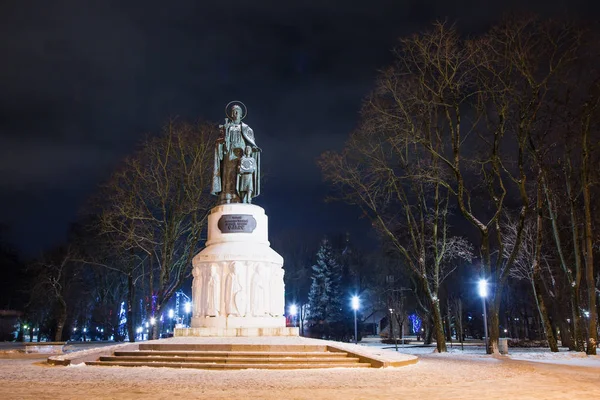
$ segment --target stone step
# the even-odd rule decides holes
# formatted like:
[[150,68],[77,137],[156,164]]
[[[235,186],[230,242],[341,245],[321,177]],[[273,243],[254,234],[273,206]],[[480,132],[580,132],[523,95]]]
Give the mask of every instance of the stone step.
[[184,368],[207,369],[298,369],[336,368],[370,368],[372,364],[366,363],[298,363],[294,364],[280,363],[265,363],[261,364],[247,363],[193,363],[183,362],[179,363],[165,362],[147,362],[141,361],[137,362],[123,361],[95,361],[91,362],[86,362],[86,365],[95,366],[111,366],[134,367],[139,367],[143,366],[154,367]]
[[328,352],[324,351],[320,352],[302,352],[298,351],[294,352],[290,351],[289,352],[249,351],[162,351],[141,350],[137,351],[114,351],[115,356],[137,356],[141,357],[148,356],[165,356],[188,357],[226,357],[230,356],[241,357],[342,357],[340,358],[347,357],[348,354],[344,352]]
[[259,364],[272,363],[276,364],[285,363],[345,363],[359,363],[359,358],[355,357],[263,357],[237,357],[232,355],[225,357],[187,357],[147,356],[142,357],[130,356],[104,356],[100,357],[99,361],[132,362],[149,362],[153,363],[158,362],[185,363],[228,363],[237,364],[248,363]]
[[285,352],[289,351],[296,352],[323,352],[327,351],[327,346],[321,345],[309,345],[287,344],[219,344],[215,343],[195,344],[181,344],[165,343],[159,344],[139,343],[139,350],[170,351],[257,351],[280,352]]

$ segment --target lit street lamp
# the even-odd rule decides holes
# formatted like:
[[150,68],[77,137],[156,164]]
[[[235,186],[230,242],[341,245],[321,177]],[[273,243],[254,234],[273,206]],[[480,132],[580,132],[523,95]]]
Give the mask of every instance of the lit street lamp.
[[358,341],[357,326],[357,311],[359,308],[359,299],[357,296],[353,296],[352,299],[352,307],[354,311],[354,331],[355,343],[356,345]]
[[184,310],[187,315],[188,322],[188,326],[191,325],[191,315],[190,315],[192,311],[192,305],[190,301],[187,301],[184,306]]
[[480,279],[478,286],[479,290],[479,294],[482,299],[483,310],[484,314],[484,324],[485,340],[485,344],[486,354],[488,351],[488,330],[487,323],[486,298],[488,294],[487,283],[488,282],[484,279]]
[[296,327],[296,322],[297,308],[296,304],[292,304],[289,308],[290,315],[292,316],[292,321],[293,327]]

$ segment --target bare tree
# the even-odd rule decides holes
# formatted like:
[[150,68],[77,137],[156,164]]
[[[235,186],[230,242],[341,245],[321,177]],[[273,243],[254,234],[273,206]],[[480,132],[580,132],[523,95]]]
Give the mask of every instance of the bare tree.
[[463,316],[463,308],[462,299],[459,297],[454,297],[449,300],[449,308],[451,313],[454,317],[456,330],[457,339],[461,345],[461,349],[464,349],[464,339]]
[[[214,202],[209,193],[211,179],[215,139],[217,135],[216,125],[204,123],[194,125],[169,121],[161,136],[147,139],[133,156],[127,158],[119,170],[115,172],[102,191],[101,222],[103,233],[113,235],[120,243],[123,251],[141,252],[148,263],[146,276],[150,295],[157,299],[151,308],[151,315],[159,315],[165,305],[190,273],[191,260],[200,248],[202,230],[206,223],[208,214]],[[153,337],[157,337],[158,329],[158,323],[153,328]]]
[[69,299],[72,298],[74,293],[80,290],[79,284],[81,279],[81,264],[77,261],[80,257],[76,249],[73,245],[57,248],[42,255],[43,256],[32,264],[31,271],[35,277],[33,284],[30,291],[31,295],[30,302],[35,303],[42,299],[45,304],[50,304],[54,310],[56,325],[54,329],[54,341],[62,341],[65,325],[69,311]]
[[[558,352],[558,345],[550,321],[546,304],[542,290],[543,287],[542,262],[548,255],[544,254],[543,239],[543,204],[544,200],[541,185],[538,186],[536,218],[535,222],[528,218],[525,223],[522,235],[522,245],[515,261],[510,270],[510,276],[519,279],[526,280],[531,286],[541,320],[545,335],[547,339],[552,352]],[[510,223],[504,225],[507,247],[513,247],[516,239],[518,227]],[[548,261],[544,262],[547,266]],[[551,275],[551,271],[547,274]]]
[[[541,134],[554,121],[543,120],[541,111],[548,103],[548,94],[573,58],[577,35],[564,34],[564,25],[530,18],[509,18],[479,38],[463,41],[453,27],[438,22],[431,31],[402,39],[394,66],[383,72],[372,95],[367,98],[363,113],[364,124],[351,137],[343,154],[337,158],[330,152],[321,157],[321,164],[329,181],[354,190],[354,196],[344,198],[359,205],[389,237],[397,236],[390,224],[397,223],[386,211],[393,207],[405,214],[406,226],[419,227],[422,222],[437,229],[434,221],[449,201],[446,196],[453,195],[461,213],[478,231],[480,240],[481,273],[493,285],[489,300],[490,338],[488,352],[498,352],[499,314],[502,292],[520,248],[525,221],[530,204],[527,183],[534,162],[528,152],[532,138]],[[502,219],[509,215],[516,221],[517,233],[514,241],[507,243]],[[404,228],[413,249],[421,231]],[[508,200],[518,209],[517,213],[505,213]],[[434,199],[429,207],[425,199]],[[429,222],[425,215],[435,216]],[[416,257],[417,262],[427,257]]]
[[[392,246],[412,273],[425,294],[431,310],[437,342],[438,352],[446,351],[442,318],[438,295],[440,285],[447,276],[454,271],[453,259],[471,260],[472,247],[464,238],[449,235],[448,215],[450,206],[450,192],[438,177],[444,172],[440,169],[438,158],[431,157],[408,139],[414,132],[432,128],[431,114],[421,115],[413,119],[407,116],[416,106],[412,103],[412,90],[420,91],[421,87],[412,81],[406,82],[397,71],[390,69],[383,74],[375,91],[364,106],[362,126],[352,134],[341,153],[329,152],[323,154],[318,161],[325,179],[338,189],[336,198],[359,206],[385,240]],[[440,137],[429,144],[437,151],[445,145]],[[397,95],[406,95],[400,100]]]

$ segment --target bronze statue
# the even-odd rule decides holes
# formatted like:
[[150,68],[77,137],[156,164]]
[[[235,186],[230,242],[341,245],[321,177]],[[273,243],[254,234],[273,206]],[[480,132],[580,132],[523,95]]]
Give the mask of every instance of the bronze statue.
[[237,191],[242,203],[246,203],[250,204],[254,193],[254,183],[257,179],[256,174],[257,170],[256,165],[256,161],[252,154],[253,152],[251,146],[246,146],[243,156],[240,158],[238,168]]
[[239,104],[233,104],[228,110],[224,125],[220,125],[221,134],[216,142],[215,149],[213,178],[211,194],[218,196],[218,204],[241,203],[251,203],[252,199],[260,194],[260,154],[261,150],[256,144],[253,131],[248,125],[243,122],[242,108]]

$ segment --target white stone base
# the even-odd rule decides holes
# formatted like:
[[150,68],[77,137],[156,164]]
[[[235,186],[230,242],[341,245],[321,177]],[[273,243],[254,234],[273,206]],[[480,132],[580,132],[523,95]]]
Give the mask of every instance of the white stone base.
[[265,337],[263,336],[280,337],[286,336],[289,337],[295,337],[299,336],[299,327],[257,328],[227,328],[214,328],[176,328],[174,331],[174,337]]
[[267,328],[278,328],[285,327],[286,323],[285,317],[257,317],[219,316],[217,317],[193,317],[191,323],[191,327],[200,327],[226,329],[249,328],[258,328],[262,327]]
[[192,311],[191,329],[210,329],[200,336],[214,336],[218,330],[226,336],[255,336],[272,335],[259,333],[243,334],[237,333],[239,329],[249,329],[257,333],[261,329],[286,329],[284,295],[283,258],[270,248],[268,240],[268,219],[262,208],[251,204],[228,204],[214,207],[208,218],[208,236],[205,248],[193,258]]

